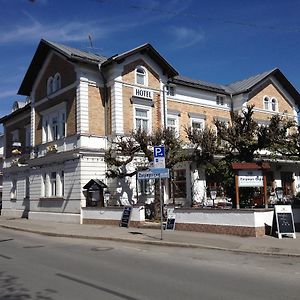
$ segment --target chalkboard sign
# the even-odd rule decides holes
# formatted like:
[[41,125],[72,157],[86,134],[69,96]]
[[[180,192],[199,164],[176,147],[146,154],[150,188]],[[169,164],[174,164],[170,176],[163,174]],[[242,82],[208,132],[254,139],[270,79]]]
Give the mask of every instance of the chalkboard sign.
[[129,223],[131,215],[132,209],[132,207],[130,206],[125,206],[123,210],[122,216],[120,224],[120,227],[129,227]]
[[276,221],[278,236],[280,238],[282,238],[282,235],[292,235],[293,238],[296,238],[294,223],[291,205],[275,205],[275,213]]
[[165,228],[167,230],[174,230],[175,228],[175,214],[170,215],[168,216]]

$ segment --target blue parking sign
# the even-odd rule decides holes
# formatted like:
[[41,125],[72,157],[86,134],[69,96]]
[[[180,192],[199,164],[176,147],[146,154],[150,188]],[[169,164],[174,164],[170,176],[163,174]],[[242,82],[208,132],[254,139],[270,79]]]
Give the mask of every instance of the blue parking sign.
[[154,156],[155,158],[160,157],[164,157],[165,155],[165,150],[164,146],[154,146]]

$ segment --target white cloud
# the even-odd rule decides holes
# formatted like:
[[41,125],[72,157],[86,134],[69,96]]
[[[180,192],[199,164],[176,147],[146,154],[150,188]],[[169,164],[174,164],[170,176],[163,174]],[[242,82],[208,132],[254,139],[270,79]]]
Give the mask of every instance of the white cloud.
[[174,27],[174,26],[170,28],[170,32],[173,37],[174,37],[173,41],[174,47],[178,49],[187,48],[204,41],[205,39],[205,35],[202,29],[195,29],[184,27]]
[[52,24],[47,23],[43,24],[27,13],[24,13],[27,17],[25,24],[18,24],[10,30],[4,29],[5,28],[0,29],[0,44],[5,44],[17,42],[30,42],[38,40],[43,37],[43,38],[51,40],[69,42],[75,42],[87,40],[87,35],[91,33],[95,39],[101,37],[107,36],[112,32],[122,30],[126,30],[130,24],[126,26],[116,25],[111,27],[110,20],[102,20],[102,23],[93,21],[87,22],[83,21],[69,22],[56,22]]
[[0,92],[0,98],[5,98],[15,96],[17,96],[16,91],[17,90],[6,90],[8,91],[4,91]]

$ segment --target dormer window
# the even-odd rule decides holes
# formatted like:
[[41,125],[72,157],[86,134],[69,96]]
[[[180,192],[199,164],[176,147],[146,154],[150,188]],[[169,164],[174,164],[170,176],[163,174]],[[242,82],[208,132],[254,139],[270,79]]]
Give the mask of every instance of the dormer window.
[[136,83],[142,85],[147,85],[146,71],[143,67],[139,66],[136,69]]

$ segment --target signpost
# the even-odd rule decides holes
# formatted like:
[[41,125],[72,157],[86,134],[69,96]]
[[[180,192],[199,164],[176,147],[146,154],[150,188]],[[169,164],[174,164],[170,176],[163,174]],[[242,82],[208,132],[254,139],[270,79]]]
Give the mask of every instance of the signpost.
[[291,205],[275,205],[275,215],[277,228],[278,238],[281,239],[283,234],[284,235],[291,236],[294,238],[296,238],[294,223],[294,222]]
[[[160,191],[160,208],[161,228],[161,241],[163,238],[163,211],[164,207],[163,207],[161,179],[168,178],[169,178],[169,169],[165,168],[165,147],[163,146],[154,146],[154,157],[153,168],[151,168],[145,171],[139,171],[137,174],[137,179],[140,180],[155,179],[159,179]],[[174,223],[173,227],[175,224],[175,218]]]

